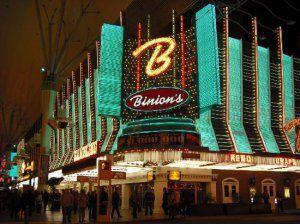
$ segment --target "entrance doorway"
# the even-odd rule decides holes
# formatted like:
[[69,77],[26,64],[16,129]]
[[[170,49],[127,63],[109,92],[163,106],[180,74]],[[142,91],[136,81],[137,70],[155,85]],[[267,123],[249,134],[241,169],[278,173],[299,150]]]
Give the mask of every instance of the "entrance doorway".
[[275,206],[276,190],[276,185],[274,180],[270,179],[266,179],[262,181],[262,191],[264,195],[267,194],[268,194],[269,198],[269,202],[271,205],[271,209],[274,210],[275,210]]
[[296,208],[299,209],[300,209],[300,179],[298,179],[295,183],[295,196]]

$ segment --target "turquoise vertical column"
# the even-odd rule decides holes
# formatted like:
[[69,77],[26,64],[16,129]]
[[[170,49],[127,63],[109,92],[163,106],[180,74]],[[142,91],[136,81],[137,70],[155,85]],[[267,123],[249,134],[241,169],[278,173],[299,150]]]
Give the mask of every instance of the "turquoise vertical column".
[[252,153],[251,147],[246,134],[243,124],[243,85],[242,62],[242,41],[237,39],[229,38],[229,79],[228,77],[229,85],[229,109],[228,107],[229,113],[229,127],[235,148],[237,152],[242,153]]
[[[295,118],[294,89],[293,65],[293,58],[290,56],[284,54],[283,57],[283,95],[284,93],[283,101],[284,121],[284,125]],[[286,133],[289,142],[291,146],[293,151],[295,151],[295,139],[296,139],[295,135],[295,131],[294,130]]]
[[258,47],[258,112],[258,127],[266,147],[266,151],[270,153],[280,153],[277,143],[271,128],[271,100],[270,91],[271,93],[270,86],[270,61],[269,50],[266,48]]
[[99,141],[101,137],[101,121],[100,116],[98,110],[99,105],[98,104],[99,97],[98,84],[98,69],[94,70],[94,90],[95,106],[95,111],[96,127],[96,137],[97,141]]
[[197,58],[198,80],[198,86],[200,114],[200,118],[196,120],[196,125],[200,133],[202,145],[209,148],[212,151],[218,151],[219,148],[214,131],[211,121],[211,110],[214,105],[220,104],[220,87],[219,64],[218,48],[217,39],[216,18],[215,7],[210,4],[205,7],[196,13],[196,36]]
[[83,123],[82,106],[82,101],[81,86],[78,86],[78,111],[79,117],[78,115],[79,135],[79,146],[82,147],[83,147]]
[[86,115],[87,131],[87,144],[91,143],[91,137],[92,139],[91,130],[91,116],[90,99],[90,85],[89,78],[86,78],[85,81],[86,97],[85,102],[86,100]]
[[124,28],[120,26],[105,24],[103,24],[101,32],[100,62],[99,69],[98,92],[99,96],[98,103],[98,114],[105,116],[113,116],[120,117],[121,113],[121,89],[122,77],[123,55],[123,38]]
[[107,151],[106,150],[107,146],[109,142],[109,138],[110,139],[113,132],[113,119],[114,118],[110,117],[105,118],[107,119],[107,133],[104,141],[101,148],[101,152]]
[[75,106],[75,98],[74,93],[71,93],[71,97],[72,111],[72,131],[73,139],[72,137],[73,141],[73,148],[75,151],[76,147],[76,121]]
[[[66,129],[67,136],[66,134],[66,137],[68,138],[65,139],[66,143],[66,149],[69,150],[70,148],[70,139],[69,132],[70,126],[68,125]],[[69,111],[69,99],[66,99],[66,118],[68,119],[70,118]]]

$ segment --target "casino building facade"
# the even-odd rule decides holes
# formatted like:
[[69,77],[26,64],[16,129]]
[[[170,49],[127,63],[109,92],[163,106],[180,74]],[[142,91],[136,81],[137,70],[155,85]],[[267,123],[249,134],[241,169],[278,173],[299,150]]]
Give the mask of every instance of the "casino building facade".
[[251,20],[251,42],[229,37],[228,9],[224,8],[222,17],[218,19],[213,5],[208,5],[196,12],[192,23],[173,12],[169,35],[159,36],[151,36],[151,20],[149,16],[146,24],[138,23],[136,37],[132,38],[126,32],[126,26],[104,24],[94,52],[89,52],[85,58],[56,95],[54,118],[65,117],[70,124],[64,128],[52,129],[49,137],[50,145],[50,153],[49,178],[53,177],[64,176],[62,187],[94,189],[98,173],[96,163],[98,157],[108,153],[113,155],[114,159],[112,170],[126,172],[126,179],[113,179],[112,184],[121,186],[122,208],[129,208],[129,196],[133,189],[139,188],[141,193],[148,187],[155,188],[155,211],[161,210],[162,191],[163,187],[170,188],[187,189],[191,192],[193,204],[200,205],[211,203],[235,203],[248,204],[262,201],[263,194],[268,194],[271,208],[275,208],[276,196],[283,197],[285,208],[300,208],[300,138],[299,134],[300,116],[300,60],[283,53],[282,32],[280,26],[274,35],[277,45],[273,48],[258,47],[256,17]]

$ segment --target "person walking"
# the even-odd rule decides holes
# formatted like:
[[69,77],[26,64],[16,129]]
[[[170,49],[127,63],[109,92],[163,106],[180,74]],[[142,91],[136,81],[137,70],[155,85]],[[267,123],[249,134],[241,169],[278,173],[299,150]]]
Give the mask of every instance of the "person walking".
[[47,190],[44,190],[43,194],[42,195],[42,196],[43,203],[44,209],[45,212],[50,198],[50,196]]
[[78,196],[79,194],[77,190],[74,190],[73,193],[74,200],[73,204],[73,208],[74,214],[76,214],[78,209]]
[[180,193],[179,189],[175,189],[174,192],[174,205],[175,211],[174,210],[175,217],[180,211]]
[[84,223],[85,216],[85,212],[88,202],[88,196],[86,195],[84,190],[82,189],[78,195],[78,211],[79,219],[79,223]]
[[137,217],[137,215],[139,204],[139,197],[137,189],[135,189],[131,196],[129,201],[130,205],[132,208],[132,214],[134,219],[138,218]]
[[115,188],[115,190],[112,195],[112,205],[111,218],[113,219],[114,213],[116,210],[118,217],[118,218],[122,218],[122,217],[119,210],[120,201],[120,197],[119,190],[118,188]]
[[168,193],[166,188],[164,186],[163,191],[162,206],[163,210],[165,215],[168,215]]
[[169,221],[173,221],[175,216],[175,195],[174,190],[169,190],[168,195],[168,211],[169,209],[168,213],[169,217],[168,216]]
[[42,195],[39,191],[38,193],[37,191],[35,199],[36,211],[37,213],[41,213],[42,207]]
[[149,210],[150,212],[151,217],[153,214],[153,208],[155,197],[155,196],[151,189],[149,188],[146,192],[144,198],[145,212],[145,214],[147,217]]
[[96,210],[97,200],[96,195],[94,191],[93,190],[89,196],[89,204],[88,202],[89,206],[88,206],[89,208],[89,220],[96,220]]
[[74,196],[70,193],[68,189],[64,189],[66,190],[63,190],[63,194],[61,196],[61,202],[63,217],[63,223],[66,223],[71,222],[71,213],[72,207],[74,203]]
[[100,190],[99,200],[100,206],[99,205],[100,209],[100,214],[103,215],[107,215],[108,198],[108,194],[103,186]]

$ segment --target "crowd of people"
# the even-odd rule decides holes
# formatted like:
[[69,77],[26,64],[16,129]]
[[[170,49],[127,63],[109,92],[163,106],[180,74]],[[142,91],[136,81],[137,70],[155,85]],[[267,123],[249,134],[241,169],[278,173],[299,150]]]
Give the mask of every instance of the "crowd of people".
[[[8,209],[11,219],[20,219],[32,216],[32,212],[39,213],[48,210],[61,210],[63,215],[63,223],[70,223],[72,215],[78,217],[78,223],[84,223],[86,211],[88,208],[89,220],[96,220],[97,216],[97,195],[96,191],[92,191],[87,194],[84,189],[80,191],[69,189],[62,190],[62,193],[55,191],[50,193],[46,190],[42,192],[29,189],[21,191],[16,189],[12,190],[2,191],[0,195],[0,210]],[[172,221],[178,214],[184,216],[189,215],[190,201],[191,196],[188,190],[168,189],[164,188],[162,198],[162,208],[166,216]],[[155,195],[152,188],[148,187],[142,194],[137,188],[132,191],[129,199],[129,203],[133,218],[138,218],[139,213],[144,209],[145,216],[149,215],[153,216],[153,211],[155,199]],[[120,191],[118,187],[115,187],[112,193],[110,215],[113,220],[116,212],[118,219],[122,217],[120,210],[121,200]],[[108,204],[109,198],[107,189],[104,187],[100,187],[99,204],[99,215],[107,215]]]

